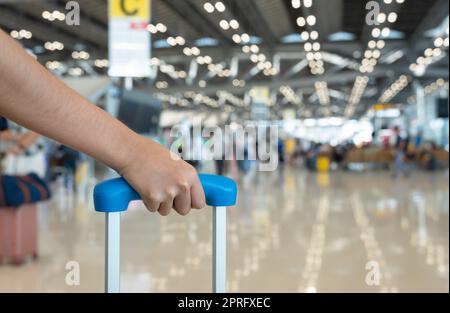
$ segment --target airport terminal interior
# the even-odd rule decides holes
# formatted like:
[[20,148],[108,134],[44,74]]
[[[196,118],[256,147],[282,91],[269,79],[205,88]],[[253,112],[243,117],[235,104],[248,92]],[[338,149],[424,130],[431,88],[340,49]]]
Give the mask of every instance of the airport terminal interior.
[[[47,70],[64,83],[138,133],[176,152],[199,172],[228,176],[238,183],[237,205],[227,208],[227,292],[287,292],[304,293],[337,292],[449,292],[449,83],[449,4],[447,0],[108,0],[0,0],[0,29],[20,45]],[[0,117],[0,191],[7,191],[8,178],[31,175],[52,193],[37,202],[12,205],[0,199],[0,292],[104,292],[105,215],[94,210],[93,191],[96,184],[119,175],[91,157]],[[121,292],[210,292],[212,275],[212,207],[206,207],[183,216],[173,212],[167,216],[148,212],[141,201],[133,201],[121,218]],[[214,138],[204,133],[215,129]]]

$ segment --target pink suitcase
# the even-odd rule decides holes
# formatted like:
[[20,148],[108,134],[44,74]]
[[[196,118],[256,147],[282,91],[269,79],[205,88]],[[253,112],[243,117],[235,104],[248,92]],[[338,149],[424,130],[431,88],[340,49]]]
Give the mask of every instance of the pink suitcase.
[[18,208],[4,207],[0,207],[0,263],[9,262],[15,264],[20,264],[24,262],[27,257],[37,258],[38,254],[38,243],[37,220],[37,204],[24,204]]

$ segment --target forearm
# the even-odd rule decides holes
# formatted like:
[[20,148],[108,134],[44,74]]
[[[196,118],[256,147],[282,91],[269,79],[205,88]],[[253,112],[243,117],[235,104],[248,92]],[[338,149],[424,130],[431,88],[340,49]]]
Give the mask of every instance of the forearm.
[[90,155],[118,171],[122,168],[137,142],[142,139],[120,122],[110,116],[105,112],[90,103],[60,81],[35,61],[17,44],[0,30],[0,114],[26,127],[60,142],[75,149]]

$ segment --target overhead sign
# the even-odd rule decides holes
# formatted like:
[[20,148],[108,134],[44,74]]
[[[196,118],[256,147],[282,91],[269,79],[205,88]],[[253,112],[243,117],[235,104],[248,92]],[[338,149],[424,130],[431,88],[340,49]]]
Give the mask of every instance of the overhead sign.
[[372,107],[372,109],[376,111],[380,111],[390,109],[396,107],[392,104],[380,103],[378,104],[374,104]]
[[147,26],[150,21],[150,12],[151,0],[109,0],[109,75],[117,77],[145,77],[150,76],[150,69],[149,65],[151,44],[150,34],[147,30]]

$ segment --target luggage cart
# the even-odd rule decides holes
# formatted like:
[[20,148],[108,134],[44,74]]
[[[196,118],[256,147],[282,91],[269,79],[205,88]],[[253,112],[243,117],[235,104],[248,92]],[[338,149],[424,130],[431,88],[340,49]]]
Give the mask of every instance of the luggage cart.
[[[121,212],[125,212],[130,201],[139,200],[141,196],[122,178],[116,178],[102,182],[94,188],[94,205],[96,211],[105,213],[105,293],[116,293],[120,292],[120,220]],[[213,207],[213,281],[212,288],[214,293],[224,293],[226,290],[226,221],[227,207],[235,205],[237,194],[237,187],[235,182],[229,178],[225,177],[208,174],[198,174],[205,193],[206,204]]]

